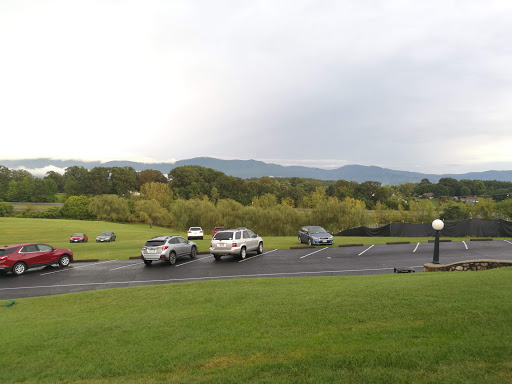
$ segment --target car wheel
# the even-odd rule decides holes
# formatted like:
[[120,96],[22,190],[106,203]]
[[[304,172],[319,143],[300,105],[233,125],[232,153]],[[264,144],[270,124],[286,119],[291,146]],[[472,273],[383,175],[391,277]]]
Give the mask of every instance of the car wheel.
[[144,261],[145,265],[151,265],[152,261],[153,260],[145,260],[144,258],[143,263]]
[[62,267],[66,267],[70,264],[71,260],[69,256],[68,255],[64,255],[60,257],[59,262],[59,266]]
[[258,246],[257,251],[258,254],[262,254],[263,252],[263,244],[261,241]]
[[299,235],[298,240],[299,244],[302,244],[302,241]]
[[214,257],[216,260],[220,260],[221,259],[221,255],[214,255]]
[[192,247],[191,251],[190,258],[195,259],[197,254],[197,249],[194,245],[194,247]]
[[311,246],[313,245],[311,238],[309,238],[308,241],[308,245]]
[[172,266],[173,265],[176,263],[176,254],[175,252],[171,252],[169,255],[169,262]]
[[25,263],[21,262],[16,262],[18,263],[14,264],[12,271],[14,275],[22,275],[26,270],[27,269]]
[[242,259],[242,260],[246,258],[246,248],[244,247],[242,247],[240,251],[239,258]]

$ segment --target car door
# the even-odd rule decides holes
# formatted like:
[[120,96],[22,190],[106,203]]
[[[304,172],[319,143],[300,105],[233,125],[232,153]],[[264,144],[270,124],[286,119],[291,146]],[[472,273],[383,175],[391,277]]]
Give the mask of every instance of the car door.
[[251,250],[255,250],[257,249],[259,244],[258,243],[258,238],[257,234],[256,234],[252,231],[251,230],[247,230],[247,232],[249,236],[251,243]]
[[255,240],[251,238],[248,231],[246,230],[245,229],[242,233],[242,237],[244,242],[246,246],[246,250],[249,251],[254,250],[255,248],[254,244],[253,246],[254,241]]
[[178,245],[177,243],[178,252],[177,250],[177,255],[184,256],[182,255],[190,254],[190,250],[191,246],[189,242],[185,238],[179,237],[177,237]]
[[34,244],[24,246],[19,253],[22,257],[22,259],[28,266],[32,266],[45,263],[44,262],[44,253],[39,251],[38,245]]
[[301,228],[300,234],[301,242],[307,242],[309,238],[309,232],[307,228],[303,227],[304,228]]
[[55,250],[52,246],[45,244],[38,244],[39,251],[41,255],[40,256],[41,259],[43,263],[54,263],[58,262],[60,256],[56,254]]

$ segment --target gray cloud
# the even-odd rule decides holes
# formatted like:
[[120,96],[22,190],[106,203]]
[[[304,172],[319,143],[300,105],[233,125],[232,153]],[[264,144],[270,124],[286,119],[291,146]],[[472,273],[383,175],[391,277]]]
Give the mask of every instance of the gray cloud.
[[[68,151],[82,157],[162,160],[200,156],[269,159],[285,164],[339,164],[354,163],[439,173],[484,170],[492,166],[510,168],[512,139],[510,102],[512,93],[511,3],[504,1],[409,2],[411,1],[293,1],[218,2],[152,1],[144,4],[91,2],[86,5],[70,2],[45,6],[23,1],[9,6],[10,18],[0,18],[0,36],[14,36],[6,49],[6,57],[20,57],[19,46],[37,49],[39,65],[25,59],[21,72],[15,62],[0,63],[1,71],[23,81],[23,93],[17,82],[7,81],[0,98],[9,107],[0,124],[15,132],[40,128],[32,136],[40,143],[53,143],[70,129],[87,131],[89,136],[81,146]],[[46,16],[52,28],[29,30],[39,26],[36,14]],[[116,145],[93,138],[108,132],[116,137]],[[31,46],[31,36],[37,35],[39,47]],[[60,56],[61,47],[66,47],[67,55]]]

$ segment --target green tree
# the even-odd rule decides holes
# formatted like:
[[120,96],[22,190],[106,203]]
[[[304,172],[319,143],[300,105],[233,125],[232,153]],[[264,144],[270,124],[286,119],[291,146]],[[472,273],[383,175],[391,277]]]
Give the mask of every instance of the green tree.
[[0,217],[5,217],[11,215],[13,211],[13,209],[12,205],[6,202],[0,202]]
[[469,212],[463,209],[461,205],[459,204],[453,204],[444,207],[442,212],[440,216],[440,219],[445,220],[464,220],[469,219]]
[[63,193],[64,191],[64,187],[65,179],[64,175],[54,171],[48,171],[45,176],[44,179],[46,180],[50,179],[54,181],[57,189],[55,193]]
[[150,200],[154,199],[163,207],[167,209],[172,201],[173,195],[167,183],[153,182],[149,182],[142,185],[140,190],[141,196],[140,194],[141,199]]
[[100,195],[93,198],[88,208],[90,213],[98,218],[98,219],[113,222],[126,222],[130,216],[130,209],[127,199],[114,195]]
[[10,170],[6,167],[4,166],[0,166],[0,201],[4,200],[6,199],[9,186],[9,183],[11,179],[11,174]]
[[110,179],[110,168],[106,167],[94,167],[85,175],[84,180],[84,189],[85,193],[89,196],[93,196],[107,194],[112,194],[112,183]]
[[138,182],[139,188],[145,184],[148,183],[166,183],[169,181],[168,180],[160,171],[151,169],[147,169],[142,171],[138,172]]
[[89,206],[93,199],[82,195],[80,196],[71,196],[66,199],[61,210],[62,216],[69,219],[82,220],[90,220],[95,218],[93,214],[89,210]]
[[111,167],[111,178],[113,193],[114,193],[120,196],[126,196],[133,192],[138,191],[138,177],[137,173],[134,168],[130,167]]
[[140,200],[135,202],[135,212],[138,219],[147,224],[152,228],[153,224],[154,225],[165,227],[171,226],[171,218],[169,212],[164,208],[155,200]]
[[256,207],[263,208],[270,208],[274,207],[278,205],[277,199],[275,195],[268,193],[267,193],[259,197],[254,197],[253,201],[253,205]]

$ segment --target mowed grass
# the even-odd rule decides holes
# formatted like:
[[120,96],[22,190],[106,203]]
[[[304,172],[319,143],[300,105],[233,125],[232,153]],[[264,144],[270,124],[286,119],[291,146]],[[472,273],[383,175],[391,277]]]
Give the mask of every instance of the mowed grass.
[[511,383],[512,376],[512,267],[480,272],[403,274],[351,277],[323,277],[225,280],[114,289],[36,298],[17,299],[11,308],[0,308],[1,383],[10,383],[288,383]]
[[[0,246],[29,242],[38,242],[47,243],[53,246],[63,248],[69,248],[73,251],[75,260],[94,259],[102,260],[123,259],[139,256],[141,248],[148,239],[155,236],[176,234],[187,238],[186,232],[153,226],[153,229],[144,224],[125,224],[96,221],[64,220],[37,219],[27,218],[12,218],[0,217]],[[426,242],[433,239],[427,237],[415,238],[375,237],[334,237],[334,247],[344,244],[359,244],[368,245],[402,241],[415,242]],[[299,245],[297,236],[285,236],[279,237],[263,236],[265,250],[278,249],[287,249]],[[117,241],[112,243],[95,243],[95,237],[103,231],[114,231],[117,236]],[[204,240],[192,240],[198,244],[198,252],[208,252],[211,239],[211,229],[203,228],[205,232]],[[69,243],[69,237],[76,232],[85,232],[89,238],[89,243]],[[469,240],[466,238],[454,238],[451,240]]]

